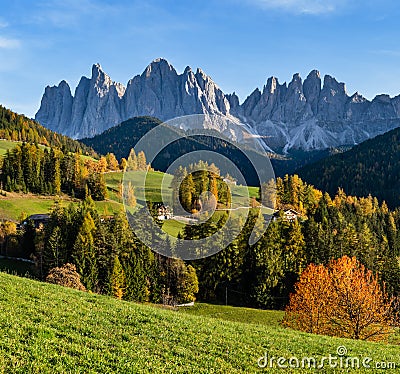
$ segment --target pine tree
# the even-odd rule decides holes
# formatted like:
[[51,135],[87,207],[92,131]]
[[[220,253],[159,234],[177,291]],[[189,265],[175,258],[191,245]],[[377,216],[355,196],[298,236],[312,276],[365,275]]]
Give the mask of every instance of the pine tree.
[[121,299],[122,299],[123,296],[125,291],[125,286],[126,282],[125,277],[125,273],[119,260],[118,256],[116,256],[114,261],[113,272],[112,270],[111,281],[111,286],[113,294],[116,298]]
[[127,163],[128,164],[126,159],[124,158],[122,158],[120,162],[119,169],[123,171],[125,171],[127,167]]
[[82,278],[82,281],[88,290],[94,291],[96,286],[97,272],[96,255],[94,245],[94,240],[93,236],[95,229],[95,223],[90,213],[88,211],[84,217],[83,221],[78,233],[73,250],[73,259],[78,271]]
[[196,299],[195,295],[199,292],[199,287],[198,280],[195,269],[190,265],[183,267],[182,271],[179,275],[177,287],[177,293],[176,298],[179,303],[185,303],[194,302]]
[[278,201],[277,200],[277,185],[274,179],[272,179],[267,182],[262,184],[260,188],[260,191],[261,201],[264,206],[269,207],[273,209],[276,209]]
[[195,198],[194,193],[195,195],[195,187],[193,179],[192,174],[188,174],[183,180],[179,188],[179,196],[182,207],[188,212],[192,212],[193,202]]
[[53,153],[49,154],[52,156],[53,176],[53,186],[54,184],[53,190],[54,194],[59,195],[61,192],[61,180],[60,159],[60,155],[53,151]]
[[52,268],[57,267],[63,266],[66,260],[66,256],[63,239],[61,232],[60,226],[55,226],[52,230],[49,236],[47,241],[44,246],[43,259],[42,258],[43,264],[43,268],[45,273]]
[[180,198],[181,194],[180,189],[180,185],[187,175],[187,169],[182,167],[183,166],[180,166],[175,170],[174,175],[171,183],[172,193],[172,199],[173,203],[172,204],[174,211],[178,211],[180,206]]
[[304,237],[302,233],[300,224],[297,219],[293,222],[289,223],[285,231],[285,238],[284,257],[285,269],[287,272],[291,272],[298,275],[300,274],[306,265],[306,261],[304,249],[305,247]]
[[140,151],[137,156],[137,170],[146,171],[147,169],[147,165],[145,153],[142,151]]
[[137,171],[138,169],[138,162],[136,154],[134,149],[132,148],[129,155],[127,162],[127,170],[130,171]]
[[108,166],[106,157],[102,156],[99,160],[97,164],[97,172],[99,173],[103,173],[107,170]]
[[280,306],[279,302],[285,301],[280,299],[276,300],[274,298],[282,295],[277,289],[284,276],[284,265],[282,260],[284,247],[283,239],[281,233],[280,222],[274,221],[269,224],[267,232],[263,236],[260,241],[255,244],[251,249],[251,257],[253,262],[249,276],[253,280],[250,286],[252,300],[259,306],[265,308],[275,308]]
[[218,188],[217,181],[216,177],[212,174],[211,173],[209,180],[209,190],[214,196],[217,203],[218,203]]
[[100,173],[94,173],[89,176],[89,177],[87,181],[88,192],[93,199],[99,201],[104,200],[108,197],[108,193],[107,188],[104,177],[104,174]]
[[147,251],[142,245],[138,245],[134,250],[132,250],[126,262],[126,291],[124,297],[125,299],[133,301],[138,301],[140,302],[149,301],[149,292],[144,263],[147,261],[146,255]]

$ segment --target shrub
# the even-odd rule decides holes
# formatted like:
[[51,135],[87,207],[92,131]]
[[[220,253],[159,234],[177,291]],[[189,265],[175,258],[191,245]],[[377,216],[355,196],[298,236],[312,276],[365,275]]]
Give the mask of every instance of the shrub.
[[76,270],[75,265],[68,263],[60,267],[56,267],[51,269],[46,279],[46,283],[47,282],[67,287],[83,291],[86,291],[86,289],[82,283],[81,284],[80,276]]

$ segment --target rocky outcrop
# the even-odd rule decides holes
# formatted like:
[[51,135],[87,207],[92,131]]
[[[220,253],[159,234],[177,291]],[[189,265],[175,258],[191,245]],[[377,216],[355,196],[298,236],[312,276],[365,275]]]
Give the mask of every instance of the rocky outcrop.
[[75,138],[79,138],[94,135],[105,130],[111,126],[120,123],[124,118],[121,100],[125,92],[125,87],[119,83],[113,82],[107,74],[105,74],[100,65],[98,64],[92,66],[92,74],[91,79],[82,77],[76,89],[74,97],[72,97],[69,85],[63,80],[59,86],[51,87],[46,87],[44,95],[41,102],[41,106],[35,117],[37,121],[50,129]]
[[36,119],[47,127],[59,133],[67,133],[70,129],[70,124],[73,102],[73,98],[71,94],[70,88],[67,82],[63,80],[58,86],[51,87],[47,86],[45,89],[40,108],[36,115]]
[[230,120],[216,125],[215,129],[221,131],[235,139],[240,139],[237,123],[242,122],[256,134],[262,136],[267,145],[277,150],[295,148],[309,150],[355,144],[389,130],[400,125],[400,95],[394,98],[384,95],[378,95],[371,102],[358,93],[348,96],[345,85],[327,74],[322,81],[320,73],[316,70],[311,71],[303,83],[299,74],[294,74],[290,84],[280,84],[276,77],[269,78],[262,90],[255,89],[241,105],[236,94],[224,94],[211,78],[200,69],[195,72],[188,66],[181,75],[165,59],[157,59],[150,63],[142,74],[136,76],[129,81],[126,88],[120,83],[113,82],[97,63],[93,66],[91,78],[82,77],[73,96],[67,83],[63,80],[58,86],[46,87],[39,110],[36,115],[36,120],[48,128],[75,138],[91,137],[131,117],[149,115],[165,120],[181,116],[195,114],[218,114],[226,117]]

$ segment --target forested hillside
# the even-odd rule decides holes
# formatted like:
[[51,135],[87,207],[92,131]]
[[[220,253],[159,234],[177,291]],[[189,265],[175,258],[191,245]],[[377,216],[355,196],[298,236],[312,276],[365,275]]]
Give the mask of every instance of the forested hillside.
[[42,126],[36,122],[22,115],[17,114],[6,108],[0,105],[0,139],[33,143],[54,147],[61,149],[65,152],[78,152],[87,155],[96,156],[96,153],[89,147],[66,136],[54,132]]
[[17,192],[43,194],[58,195],[62,192],[81,198],[90,194],[95,200],[103,200],[107,194],[103,173],[107,167],[107,163],[97,162],[90,158],[83,159],[79,153],[64,153],[57,148],[52,147],[43,149],[37,145],[28,143],[22,143],[21,145],[17,144],[12,150],[7,151],[2,161],[0,181],[3,189],[10,192]]
[[[254,169],[246,156],[230,141],[224,140],[223,135],[215,130],[209,130],[207,135],[191,135],[191,131],[186,132],[180,129],[163,124],[164,130],[166,134],[170,132],[179,139],[164,148],[152,163],[152,167],[157,170],[166,171],[173,161],[182,156],[194,151],[205,150],[212,151],[224,156],[235,163],[246,178],[248,184],[253,186],[258,184],[259,182]],[[91,147],[100,154],[114,153],[118,159],[124,158],[128,158],[130,151],[143,136],[152,129],[163,122],[153,117],[135,117],[115,126],[92,138],[80,139],[83,143]],[[328,155],[329,151],[317,151],[311,152],[297,151],[288,156],[284,156],[272,153],[267,154],[271,160],[276,175],[281,176],[292,172],[300,166],[312,161]],[[156,144],[163,145],[163,139],[158,139]],[[246,152],[252,152],[250,149]],[[193,160],[194,163],[199,160]]]
[[[287,304],[289,292],[293,292],[293,285],[308,264],[327,264],[330,260],[345,255],[354,256],[369,269],[378,274],[380,280],[386,282],[388,292],[399,295],[400,261],[400,210],[390,211],[385,204],[379,204],[377,199],[372,197],[360,198],[346,195],[342,190],[332,198],[302,181],[297,175],[277,179],[276,201],[278,209],[293,208],[301,214],[296,220],[288,221],[282,214],[270,223],[266,232],[255,245],[249,246],[248,239],[256,217],[252,215],[242,232],[234,242],[225,249],[213,256],[194,262],[199,279],[200,291],[200,299],[224,301],[227,291],[231,302],[266,308],[279,308]],[[212,232],[212,226],[219,223],[207,223],[202,225],[187,227],[184,233],[184,238],[201,237],[208,232]]]
[[366,141],[346,152],[332,156],[298,170],[298,174],[305,180],[319,188],[332,194],[336,193],[339,187],[343,188],[348,194],[359,196],[366,196],[369,194],[378,198],[380,201],[385,200],[389,206],[393,208],[400,206],[400,127],[370,140]]

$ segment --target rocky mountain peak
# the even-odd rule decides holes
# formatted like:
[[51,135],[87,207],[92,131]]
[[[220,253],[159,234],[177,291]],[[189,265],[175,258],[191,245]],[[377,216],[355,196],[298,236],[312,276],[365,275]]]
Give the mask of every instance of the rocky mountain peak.
[[[62,81],[58,86],[46,87],[36,119],[45,126],[51,129],[76,138],[87,137],[97,134],[131,117],[149,115],[165,120],[180,116],[194,114],[219,114],[244,123],[257,134],[265,137],[267,145],[276,149],[300,148],[305,150],[320,149],[358,143],[368,138],[400,125],[400,95],[392,99],[387,95],[378,95],[371,102],[357,92],[350,97],[347,94],[345,85],[329,75],[325,75],[322,84],[320,71],[312,70],[304,81],[298,73],[294,74],[289,84],[280,84],[278,78],[273,76],[268,78],[261,92],[257,87],[240,105],[238,96],[234,93],[226,95],[202,69],[198,68],[194,73],[188,65],[180,75],[167,60],[160,58],[153,61],[146,67],[141,75],[137,75],[129,81],[126,89],[122,84],[112,81],[99,64],[93,65],[91,78],[82,77],[72,97],[68,82]],[[227,128],[219,126],[215,128],[228,136],[237,137],[238,128]]]
[[62,80],[59,84],[60,85],[57,87],[65,89],[70,89],[70,87],[68,83],[64,80]]
[[308,75],[304,82],[303,87],[304,96],[309,104],[313,114],[316,115],[318,110],[318,104],[320,96],[321,90],[321,78],[319,70],[312,70]]
[[294,91],[298,93],[302,93],[303,92],[303,88],[302,79],[299,73],[295,73],[293,76],[291,81],[288,86],[288,91]]
[[321,76],[320,71],[319,71],[315,69],[313,70],[308,74],[307,79],[311,80],[312,81],[321,81]]
[[275,77],[269,77],[263,91],[265,92],[269,92],[270,94],[274,94],[276,90],[279,85],[279,82],[277,78]]
[[355,92],[350,98],[350,102],[355,103],[362,103],[367,101],[367,99],[360,94],[358,93],[360,92]]
[[92,74],[91,79],[99,97],[103,97],[107,95],[111,91],[109,90],[115,91],[118,96],[122,97],[125,91],[125,87],[121,84],[113,81],[104,71],[99,63],[97,63],[92,66]]
[[333,77],[329,75],[325,75],[324,79],[323,90],[326,92],[330,91],[332,95],[333,96],[337,94],[346,95],[346,90],[345,83],[340,83]]
[[102,74],[105,74],[100,64],[98,63],[96,63],[92,65],[92,78],[95,77],[97,77]]
[[158,58],[154,60],[153,60],[146,68],[143,74],[141,75],[145,75],[148,78],[155,74],[162,75],[164,75],[172,73],[173,75],[177,75],[177,73],[173,66],[166,60],[162,58]]
[[299,73],[295,73],[294,75],[293,73],[292,81],[290,82],[294,82],[298,83],[297,82],[301,84],[302,83],[302,79]]
[[374,97],[373,102],[379,102],[387,104],[389,104],[391,103],[391,99],[389,95],[385,94],[381,94]]

